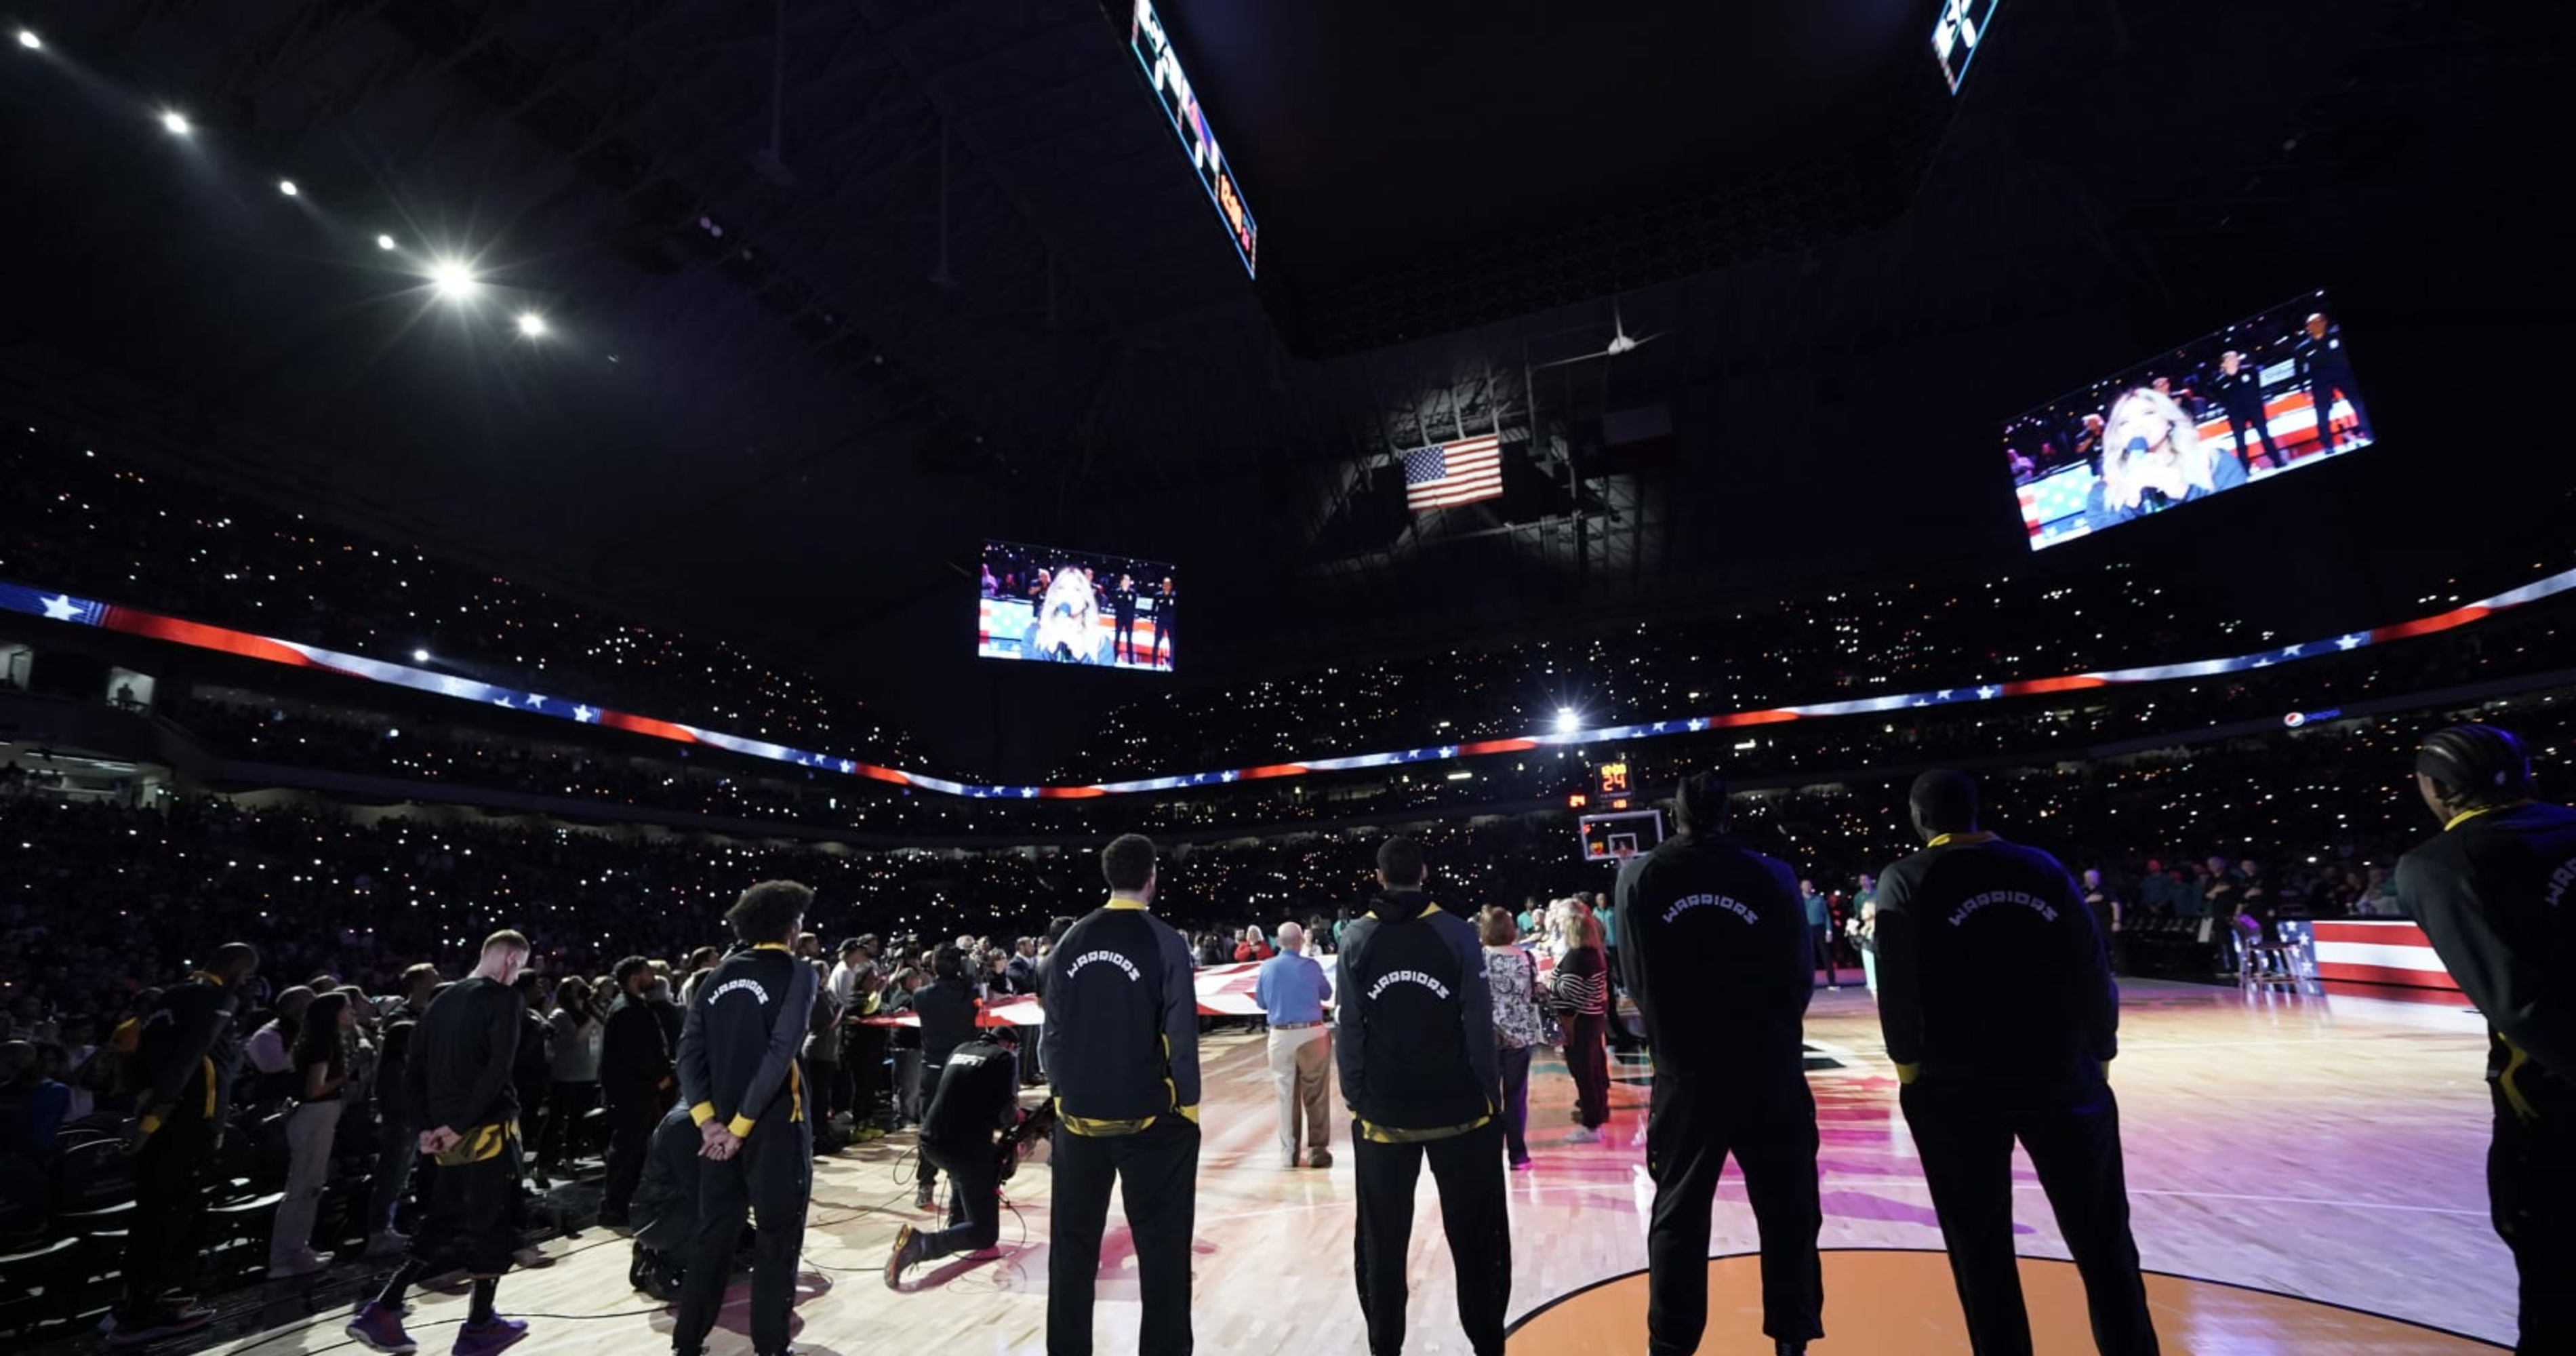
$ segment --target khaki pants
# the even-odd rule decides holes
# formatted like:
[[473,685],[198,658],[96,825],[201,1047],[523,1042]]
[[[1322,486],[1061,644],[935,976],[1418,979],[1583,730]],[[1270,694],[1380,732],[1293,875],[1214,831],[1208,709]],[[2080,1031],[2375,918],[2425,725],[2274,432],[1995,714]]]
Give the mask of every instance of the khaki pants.
[[1321,1025],[1288,1030],[1271,1029],[1267,1047],[1269,1066],[1277,1085],[1279,1120],[1278,1137],[1284,1166],[1296,1167],[1300,1157],[1300,1111],[1304,1122],[1303,1146],[1310,1151],[1326,1151],[1330,1144],[1329,1079],[1332,1049],[1330,1028]]
[[285,1126],[289,1145],[289,1169],[282,1200],[274,1217],[270,1258],[271,1266],[291,1265],[311,1250],[311,1238],[333,1160],[333,1146],[343,1107],[339,1099],[297,1105],[289,1114]]

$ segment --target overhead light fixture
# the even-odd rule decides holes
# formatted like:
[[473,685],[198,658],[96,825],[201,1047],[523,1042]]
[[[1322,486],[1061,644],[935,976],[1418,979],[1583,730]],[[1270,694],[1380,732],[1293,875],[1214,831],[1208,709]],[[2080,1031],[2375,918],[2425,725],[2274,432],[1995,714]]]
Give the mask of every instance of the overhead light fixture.
[[464,263],[449,258],[433,261],[429,276],[440,295],[457,300],[469,299],[479,288],[479,282]]
[[296,183],[290,179],[281,179],[278,184],[278,188],[282,195],[289,197],[299,196],[300,191]]
[[547,324],[541,315],[532,311],[520,313],[517,318],[517,328],[523,336],[532,338],[544,335],[547,331]]
[[431,657],[429,652],[424,649],[417,648],[411,653],[414,663],[427,663]]
[[191,124],[184,114],[174,110],[163,112],[160,118],[161,125],[171,134],[185,136],[192,130]]
[[40,50],[43,44],[39,36],[30,30],[20,29],[17,35],[17,42],[24,48],[30,50]]
[[1555,728],[1560,733],[1572,733],[1580,728],[1580,718],[1572,707],[1560,707],[1556,715]]
[[375,243],[380,250],[391,251],[396,247],[396,240],[389,234],[380,234],[375,237]]

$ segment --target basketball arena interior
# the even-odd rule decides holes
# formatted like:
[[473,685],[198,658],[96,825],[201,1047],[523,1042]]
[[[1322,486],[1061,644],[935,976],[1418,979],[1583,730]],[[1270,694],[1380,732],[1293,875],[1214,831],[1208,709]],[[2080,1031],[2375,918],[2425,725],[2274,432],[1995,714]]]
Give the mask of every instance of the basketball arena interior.
[[2576,363],[2576,286],[2549,180],[2573,22],[2555,7],[2390,0],[1873,0],[1625,6],[1173,0],[10,0],[0,27],[0,1348],[33,1356],[573,1353],[1352,1356],[2576,1353],[2576,706],[2576,470],[2549,413]]

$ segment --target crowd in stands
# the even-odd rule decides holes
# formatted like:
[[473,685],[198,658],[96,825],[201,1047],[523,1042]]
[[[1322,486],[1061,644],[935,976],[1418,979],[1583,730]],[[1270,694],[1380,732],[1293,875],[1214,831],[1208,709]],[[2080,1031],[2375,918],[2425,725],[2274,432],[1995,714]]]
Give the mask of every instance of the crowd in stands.
[[[244,1175],[284,1189],[268,1274],[303,1275],[332,1243],[399,1247],[403,1115],[392,1099],[409,1019],[495,929],[521,929],[536,945],[522,1069],[536,1188],[601,1150],[591,1110],[656,1070],[619,1031],[659,1031],[663,1061],[691,980],[714,963],[724,909],[751,881],[794,878],[818,891],[801,951],[828,977],[806,1053],[835,1110],[824,1143],[919,1118],[918,1089],[896,1084],[880,1119],[861,1068],[917,1069],[975,1002],[1030,992],[1051,934],[1099,901],[1089,854],[1031,846],[871,851],[845,842],[719,834],[632,822],[635,808],[806,829],[1028,843],[1037,837],[1268,826],[1260,835],[1169,848],[1156,901],[1205,966],[1267,960],[1286,921],[1327,950],[1372,893],[1376,834],[1337,821],[1406,824],[1430,855],[1434,896],[1506,912],[1489,943],[1533,942],[1551,963],[1609,942],[1592,910],[1613,868],[1581,857],[1566,799],[1590,786],[1586,751],[1553,749],[1397,770],[1058,804],[960,801],[583,729],[537,738],[489,713],[422,722],[252,693],[201,688],[155,710],[224,761],[386,777],[415,788],[394,808],[289,792],[236,797],[193,790],[141,804],[69,795],[58,775],[0,762],[0,1234],[36,1226],[82,1185],[135,1091],[122,1059],[157,992],[234,941],[262,952],[242,1097]],[[2539,753],[2544,787],[2575,726],[2558,672],[2576,668],[2576,609],[2551,602],[2434,636],[2213,678],[1641,741],[1621,753],[1642,790],[1715,766],[1741,784],[1736,831],[1813,881],[1832,960],[1858,969],[1867,876],[1913,850],[1900,771],[1936,761],[1983,765],[1992,826],[2063,858],[2122,932],[2199,940],[2292,917],[2390,913],[2394,858],[2434,829],[2406,782],[2416,734],[2469,713],[2514,725]],[[1593,726],[2238,653],[2287,640],[2171,605],[2150,581],[2116,569],[2080,585],[2012,581],[1841,594],[1571,643],[1534,641],[1146,700],[1122,709],[1064,780],[1093,781],[1530,734],[1570,707]],[[643,630],[508,584],[30,438],[0,447],[0,576],[380,656],[426,647],[636,711],[903,764],[907,745],[855,706],[721,644]],[[2338,717],[2333,711],[2501,679],[2529,689],[2392,715]],[[541,796],[569,807],[554,815],[473,808],[469,788]],[[869,1037],[852,1022],[911,1008],[924,1030]],[[1618,1011],[1607,986],[1568,1014],[1590,1022]]]
[[[460,707],[464,723],[422,722],[220,688],[165,703],[161,713],[231,762],[351,772],[424,785],[423,800],[473,789],[506,791],[595,808],[601,818],[639,807],[719,819],[870,833],[1087,835],[1103,825],[1159,832],[1351,820],[1427,810],[1553,803],[1587,790],[1592,752],[1582,748],[1287,780],[1259,780],[1110,802],[981,800],[906,793],[857,778],[700,750],[695,754],[619,732],[583,730],[566,742],[477,727],[479,712]],[[1669,782],[1696,768],[1722,764],[1738,782],[1825,780],[1892,766],[2071,753],[2143,739],[2193,743],[2215,729],[2522,676],[2535,681],[2576,669],[2576,607],[2554,599],[2459,630],[2235,675],[1663,738],[1609,750],[1629,763],[1642,784]]]
[[[612,1223],[623,1213],[609,1116],[667,1097],[668,1048],[693,981],[716,963],[724,907],[752,880],[797,878],[818,888],[800,951],[826,977],[803,1052],[815,1089],[834,1112],[817,1127],[824,1151],[919,1121],[922,1071],[971,1028],[974,1005],[1033,991],[1052,936],[1099,902],[1098,871],[1085,852],[865,850],[471,814],[179,795],[148,808],[71,799],[23,780],[0,795],[0,1234],[36,1232],[115,1189],[115,1135],[136,1090],[126,1056],[158,993],[234,941],[259,947],[263,974],[233,1035],[248,1047],[225,1172],[281,1196],[243,1280],[318,1272],[326,1254],[400,1250],[412,1139],[398,1093],[410,1022],[439,985],[469,970],[481,937],[508,926],[534,939],[517,1081],[532,1156],[530,1202],[566,1178],[605,1179],[598,1207]],[[2576,722],[2553,691],[2383,719],[2341,719],[2208,745],[2091,761],[2039,759],[1986,774],[1990,823],[2077,866],[2124,962],[2205,980],[2231,940],[2259,938],[2274,919],[2391,912],[2394,857],[2435,829],[2407,783],[2416,736],[2472,712],[2513,725],[2539,750],[2544,787]],[[1580,859],[1570,814],[1553,811],[1412,826],[1431,859],[1433,896],[1481,909],[1490,957],[1527,949],[1550,977],[1543,1040],[1565,1045],[1588,1132],[1605,1102],[1601,1044],[1630,1038],[1598,949],[1617,945],[1598,916],[1613,866]],[[1168,849],[1155,908],[1185,930],[1199,965],[1265,961],[1290,921],[1326,952],[1372,894],[1375,833],[1329,830]],[[1901,777],[1856,777],[1740,794],[1736,832],[1815,881],[1810,910],[1836,941],[1824,959],[1849,974],[1866,945],[1866,877],[1912,850]],[[923,1025],[889,1032],[865,1021],[910,1009]]]
[[[502,790],[615,809],[643,807],[728,819],[883,832],[1083,834],[1103,813],[1092,803],[981,801],[902,793],[865,780],[702,750],[690,752],[614,732],[590,730],[560,738],[476,727],[482,713],[460,706],[463,722],[417,721],[236,691],[212,690],[163,704],[162,712],[230,761],[360,773],[441,787]],[[1640,743],[1620,755],[1666,779],[1718,760],[1740,779],[1829,776],[1895,763],[1982,759],[2151,738],[2185,740],[2210,727],[2576,667],[2576,628],[2565,600],[2551,600],[2455,631],[2226,676],[1925,710],[1800,722]],[[1182,794],[1123,800],[1107,812],[1123,825],[1151,831],[1341,820],[1414,810],[1549,801],[1586,789],[1586,752],[1578,749],[1460,762],[1470,776],[1452,780],[1445,765],[1200,788]]]
[[230,761],[356,773],[448,787],[499,790],[621,807],[648,807],[730,819],[829,825],[865,824],[871,807],[882,813],[897,803],[871,783],[747,759],[731,769],[691,762],[675,748],[666,760],[623,757],[601,749],[437,722],[407,725],[395,717],[250,699],[247,694],[219,697],[202,694],[164,705],[162,713]]
[[[111,1029],[142,991],[228,939],[262,945],[282,974],[332,973],[382,992],[411,964],[460,957],[486,932],[509,925],[529,932],[548,973],[598,974],[626,954],[680,955],[721,935],[719,913],[747,881],[786,876],[816,886],[820,922],[845,933],[1040,935],[1048,919],[1088,909],[1094,881],[1080,854],[1031,851],[877,852],[447,814],[284,805],[254,810],[188,797],[151,809],[66,801],[31,789],[0,800],[0,992],[19,1027]],[[2097,763],[2048,763],[1989,775],[1989,798],[2005,831],[2103,873],[2111,889],[2142,910],[2195,911],[2182,893],[2149,877],[2263,862],[2269,906],[2338,913],[2383,894],[2375,874],[2427,828],[2404,783],[2411,736],[2455,711],[2408,719],[2342,721],[2194,750],[2168,750]],[[1180,924],[1243,946],[1245,927],[1333,917],[1368,894],[1370,834],[1321,832],[1218,845],[1183,845],[1171,853],[1158,906]],[[1898,782],[1855,778],[1833,786],[1747,793],[1738,820],[1748,838],[1837,889],[1910,850]],[[1609,868],[1580,861],[1570,814],[1556,811],[1423,829],[1439,889],[1488,905],[1604,887]],[[2567,704],[2547,695],[2498,709],[2546,754],[2570,735]]]
[[[1793,600],[1683,621],[1649,623],[1583,640],[1538,640],[1265,678],[1142,700],[1120,708],[1087,747],[1060,769],[1056,780],[1103,781],[1184,770],[1217,769],[1544,733],[1568,710],[1587,728],[1712,715],[2238,655],[2324,636],[2278,636],[2173,597],[2150,577],[2116,566],[2088,578],[2004,578],[1963,586],[1912,584]],[[2576,563],[2561,544],[2499,572],[2419,600],[2403,621]]]
[[[1114,712],[1095,741],[1051,780],[1079,783],[1522,735],[1551,728],[1563,708],[1590,726],[1720,713],[2247,652],[2288,640],[2182,600],[2149,576],[2119,566],[2085,577],[2015,576],[1961,584],[1919,582],[1793,599],[1574,641],[1540,640],[1343,667],[1141,699]],[[38,435],[0,437],[0,578],[59,588],[201,620],[398,660],[419,649],[528,686],[642,713],[908,767],[920,765],[905,735],[810,681],[768,669],[733,646],[628,624],[413,549],[387,546]],[[783,779],[754,789],[744,777],[712,790],[687,778],[612,778],[605,799],[826,823],[841,815],[839,788],[823,786],[819,819],[808,794]],[[2563,543],[2419,600],[2424,612],[2567,565]],[[585,786],[612,771],[608,760],[532,772],[533,781]],[[459,779],[478,758],[404,752],[440,779]],[[2351,690],[2421,690],[2433,676],[2394,677],[2381,666]],[[2371,664],[2444,668],[2443,660],[2371,651]],[[2335,704],[2332,684],[2293,693],[2299,709]],[[480,759],[498,775],[524,771],[519,755],[496,751]],[[1288,792],[1278,802],[1285,819],[1321,817]]]
[[763,663],[732,644],[634,624],[410,547],[376,541],[199,484],[144,471],[108,451],[67,444],[50,434],[12,429],[0,435],[0,578],[382,659],[408,661],[415,650],[455,661],[477,678],[713,728],[909,767],[918,762],[904,733],[871,717],[856,701]]

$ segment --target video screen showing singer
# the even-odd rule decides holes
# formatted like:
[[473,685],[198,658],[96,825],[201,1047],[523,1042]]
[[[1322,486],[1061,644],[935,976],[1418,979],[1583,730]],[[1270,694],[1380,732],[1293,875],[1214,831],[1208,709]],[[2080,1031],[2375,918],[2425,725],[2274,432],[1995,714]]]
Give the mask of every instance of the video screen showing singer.
[[1133,557],[990,541],[977,568],[980,657],[1167,672],[1174,669],[1175,570],[1167,563]]
[[2375,440],[2342,332],[2322,292],[2289,301],[2018,417],[2004,428],[2006,461],[2033,549],[2040,549],[2367,446]]

